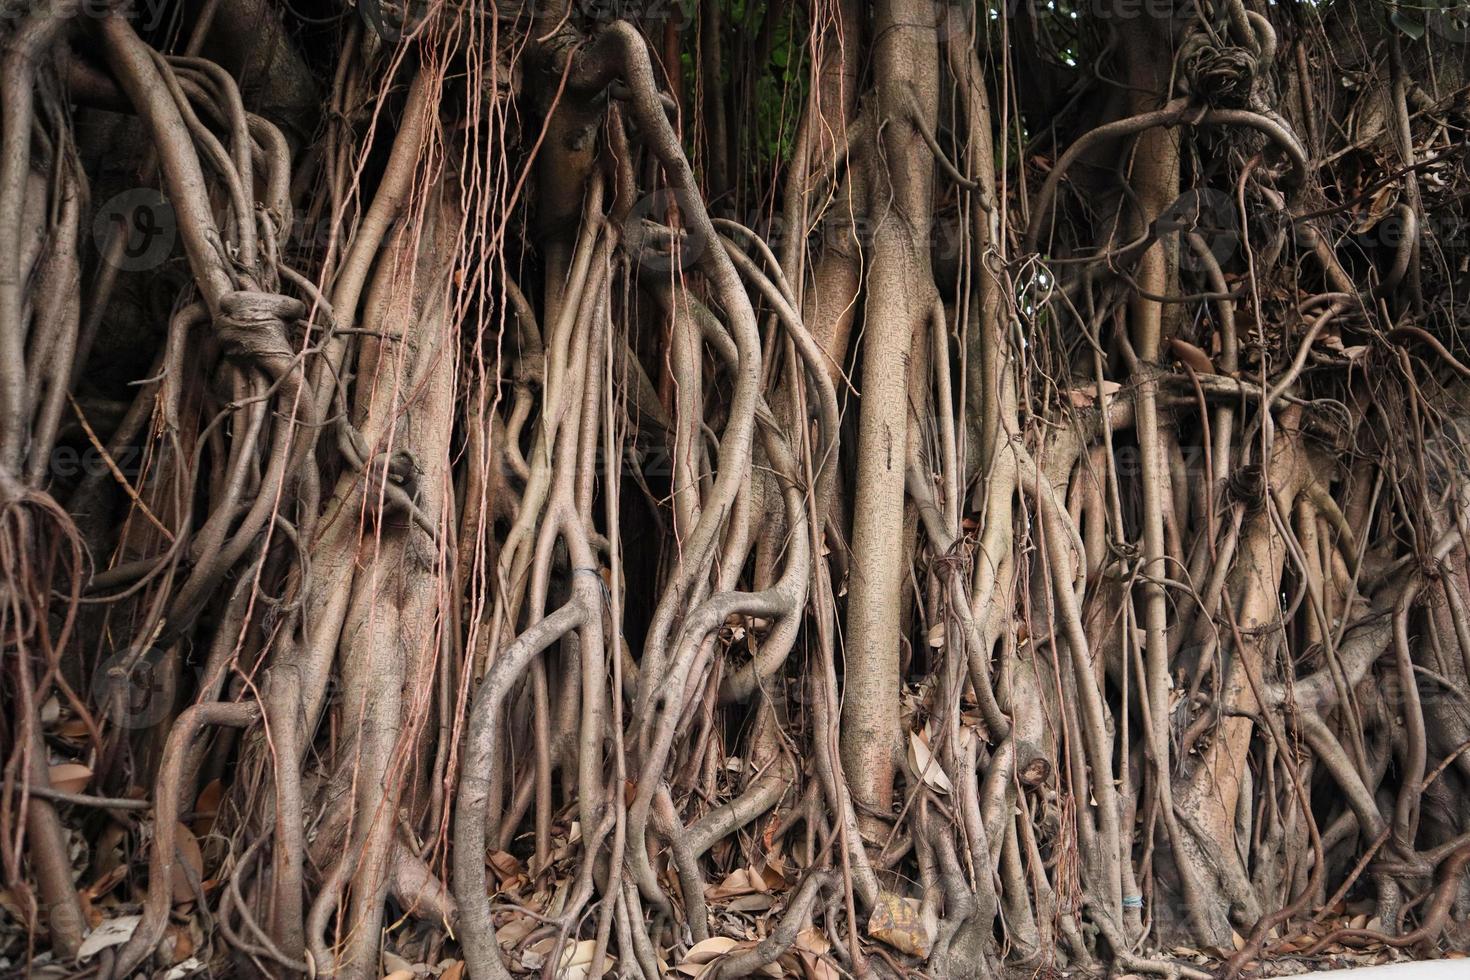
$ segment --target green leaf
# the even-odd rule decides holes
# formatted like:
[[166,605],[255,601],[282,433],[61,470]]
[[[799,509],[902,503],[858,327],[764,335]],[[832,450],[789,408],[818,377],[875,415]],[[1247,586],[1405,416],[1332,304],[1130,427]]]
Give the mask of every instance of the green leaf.
[[1390,16],[1391,23],[1402,32],[1416,40],[1422,38],[1425,32],[1425,28],[1423,24],[1411,19],[1403,14],[1400,10],[1395,9]]

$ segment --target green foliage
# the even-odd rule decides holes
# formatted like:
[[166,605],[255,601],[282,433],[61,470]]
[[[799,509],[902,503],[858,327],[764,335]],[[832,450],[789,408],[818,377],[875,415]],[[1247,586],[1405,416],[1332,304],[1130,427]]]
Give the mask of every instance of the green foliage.
[[[804,7],[788,5],[778,8],[788,12],[773,25],[769,54],[760,66],[747,65],[770,5],[766,0],[719,0],[725,30],[720,79],[702,79],[702,84],[718,84],[725,93],[733,86],[748,94],[747,110],[754,118],[736,119],[736,131],[731,134],[742,162],[753,168],[789,160],[793,150],[800,109],[810,88],[806,41],[807,24]],[[681,70],[686,81],[685,90],[692,96],[698,80],[697,31],[693,27],[700,13],[695,4],[687,13],[691,25],[681,55]],[[753,88],[744,88],[747,82],[753,83]],[[694,128],[686,127],[686,135]]]
[[767,71],[757,78],[753,100],[756,112],[755,148],[763,164],[787,160],[792,156],[799,115],[798,107],[803,104],[809,89],[809,73],[806,69],[806,48],[803,37],[795,35],[796,17],[785,17],[777,24]]

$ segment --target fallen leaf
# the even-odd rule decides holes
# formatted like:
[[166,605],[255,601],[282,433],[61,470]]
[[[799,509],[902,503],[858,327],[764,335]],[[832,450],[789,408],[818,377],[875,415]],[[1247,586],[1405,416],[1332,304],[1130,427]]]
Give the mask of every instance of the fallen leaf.
[[[1097,399],[1097,386],[1094,382],[1077,388],[1068,389],[1066,393],[1073,406],[1080,409],[1090,407]],[[1102,388],[1105,400],[1121,389],[1121,383],[1105,379]]]
[[203,881],[203,856],[197,840],[189,828],[181,823],[177,823],[175,830],[175,864],[172,871],[172,896],[174,904],[181,904],[195,900],[195,890],[190,877]]
[[510,881],[524,874],[524,869],[521,863],[515,856],[503,851],[493,851],[489,857],[489,864],[502,883]]
[[890,892],[880,892],[867,925],[867,931],[870,936],[902,952],[922,958],[929,956],[937,933],[937,922],[932,914],[925,914],[919,899],[900,896]]
[[192,829],[196,836],[207,836],[211,831],[218,813],[223,791],[223,785],[219,779],[213,779],[198,794],[194,808],[195,816]]
[[[595,939],[579,941],[563,950],[557,976],[566,980],[587,980],[590,974],[597,944]],[[604,975],[611,970],[615,962],[613,958],[605,953],[600,976]]]
[[1170,349],[1176,360],[1192,369],[1197,374],[1215,374],[1215,367],[1210,357],[1200,348],[1188,342],[1178,338],[1170,338],[1168,342]]
[[499,945],[509,948],[514,946],[533,932],[537,924],[534,920],[527,916],[518,915],[498,927],[496,931],[496,938]]
[[195,957],[191,957],[174,966],[164,975],[163,980],[180,980],[204,969],[204,964]]
[[400,973],[404,971],[414,974],[413,964],[402,957],[390,951],[384,951],[382,955],[382,966],[391,975]]
[[728,875],[720,883],[706,887],[706,899],[712,901],[718,901],[738,896],[768,892],[765,880],[759,872],[752,868],[740,868]]
[[128,915],[119,917],[105,921],[86,936],[78,952],[78,960],[84,960],[107,948],[124,943],[131,937],[141,921],[141,915]]
[[742,948],[752,945],[724,936],[715,936],[702,941],[691,948],[680,963],[675,966],[675,970],[688,976],[699,977],[711,963],[718,959]]
[[[1354,234],[1364,234],[1377,226],[1397,201],[1398,189],[1395,183],[1390,182],[1379,189],[1371,196],[1365,206],[1359,208],[1357,218],[1352,227]],[[1395,230],[1389,227],[1386,231],[1390,234],[1394,234]],[[1422,35],[1423,27],[1418,25],[1418,29]],[[1397,12],[1393,16],[1399,16]]]
[[802,952],[798,954],[804,980],[841,980],[842,976],[827,960],[811,953]]
[[61,792],[78,793],[84,791],[92,776],[92,771],[88,766],[78,763],[63,763],[50,767],[48,776],[51,788]]
[[910,769],[931,788],[937,792],[947,794],[952,791],[952,784],[940,765],[933,757],[928,745],[918,733],[910,731],[909,735],[908,762]]
[[546,955],[551,949],[554,942],[553,938],[546,938],[531,945],[521,952],[520,961],[523,970],[540,970],[546,959]]
[[71,718],[61,724],[58,731],[61,736],[68,739],[83,739],[89,734],[89,729],[85,721],[79,718]]
[[187,924],[170,923],[166,928],[165,935],[156,954],[169,964],[175,964],[192,957],[196,949],[196,944]]
[[830,942],[822,931],[814,927],[807,927],[799,933],[793,946],[804,980],[838,980],[841,975],[823,956],[830,951]]

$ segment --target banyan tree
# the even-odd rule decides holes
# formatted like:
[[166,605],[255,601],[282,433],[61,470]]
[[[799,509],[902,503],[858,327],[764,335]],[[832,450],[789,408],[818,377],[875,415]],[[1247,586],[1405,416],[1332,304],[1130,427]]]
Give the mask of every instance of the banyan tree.
[[1470,944],[1470,251],[1467,247],[1470,11],[1461,0],[625,0],[6,0],[0,42],[0,972],[55,977],[473,977],[1032,977],[1056,970],[1231,978],[1295,964],[1439,956]]

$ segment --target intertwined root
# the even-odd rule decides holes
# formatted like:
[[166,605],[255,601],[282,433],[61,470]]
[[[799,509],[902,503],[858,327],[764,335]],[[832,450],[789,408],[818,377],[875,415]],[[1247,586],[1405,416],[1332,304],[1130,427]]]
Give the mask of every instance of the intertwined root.
[[[1460,251],[1465,110],[1436,36],[1421,45],[1395,21],[1338,9],[1267,17],[1236,0],[1116,22],[1059,4],[989,20],[931,0],[698,5],[694,33],[658,13],[367,4],[336,19],[226,0],[182,12],[180,40],[111,8],[85,18],[32,2],[6,30],[0,73],[0,641],[4,643],[3,907],[23,929],[0,933],[0,966],[43,949],[117,979],[147,970],[376,977],[407,961],[481,976],[862,975],[984,976],[1051,965],[1203,978],[1199,958],[1233,975],[1270,952],[1463,944],[1470,903],[1470,596]],[[101,200],[112,174],[95,145],[102,130],[128,133],[127,166],[150,185]],[[1329,37],[1371,37],[1356,61],[1349,87],[1325,84]],[[121,363],[152,361],[143,375],[116,367],[124,323],[154,326]],[[1097,99],[1071,86],[1079,70],[1113,84]],[[774,65],[791,85],[776,99],[762,75]]]

